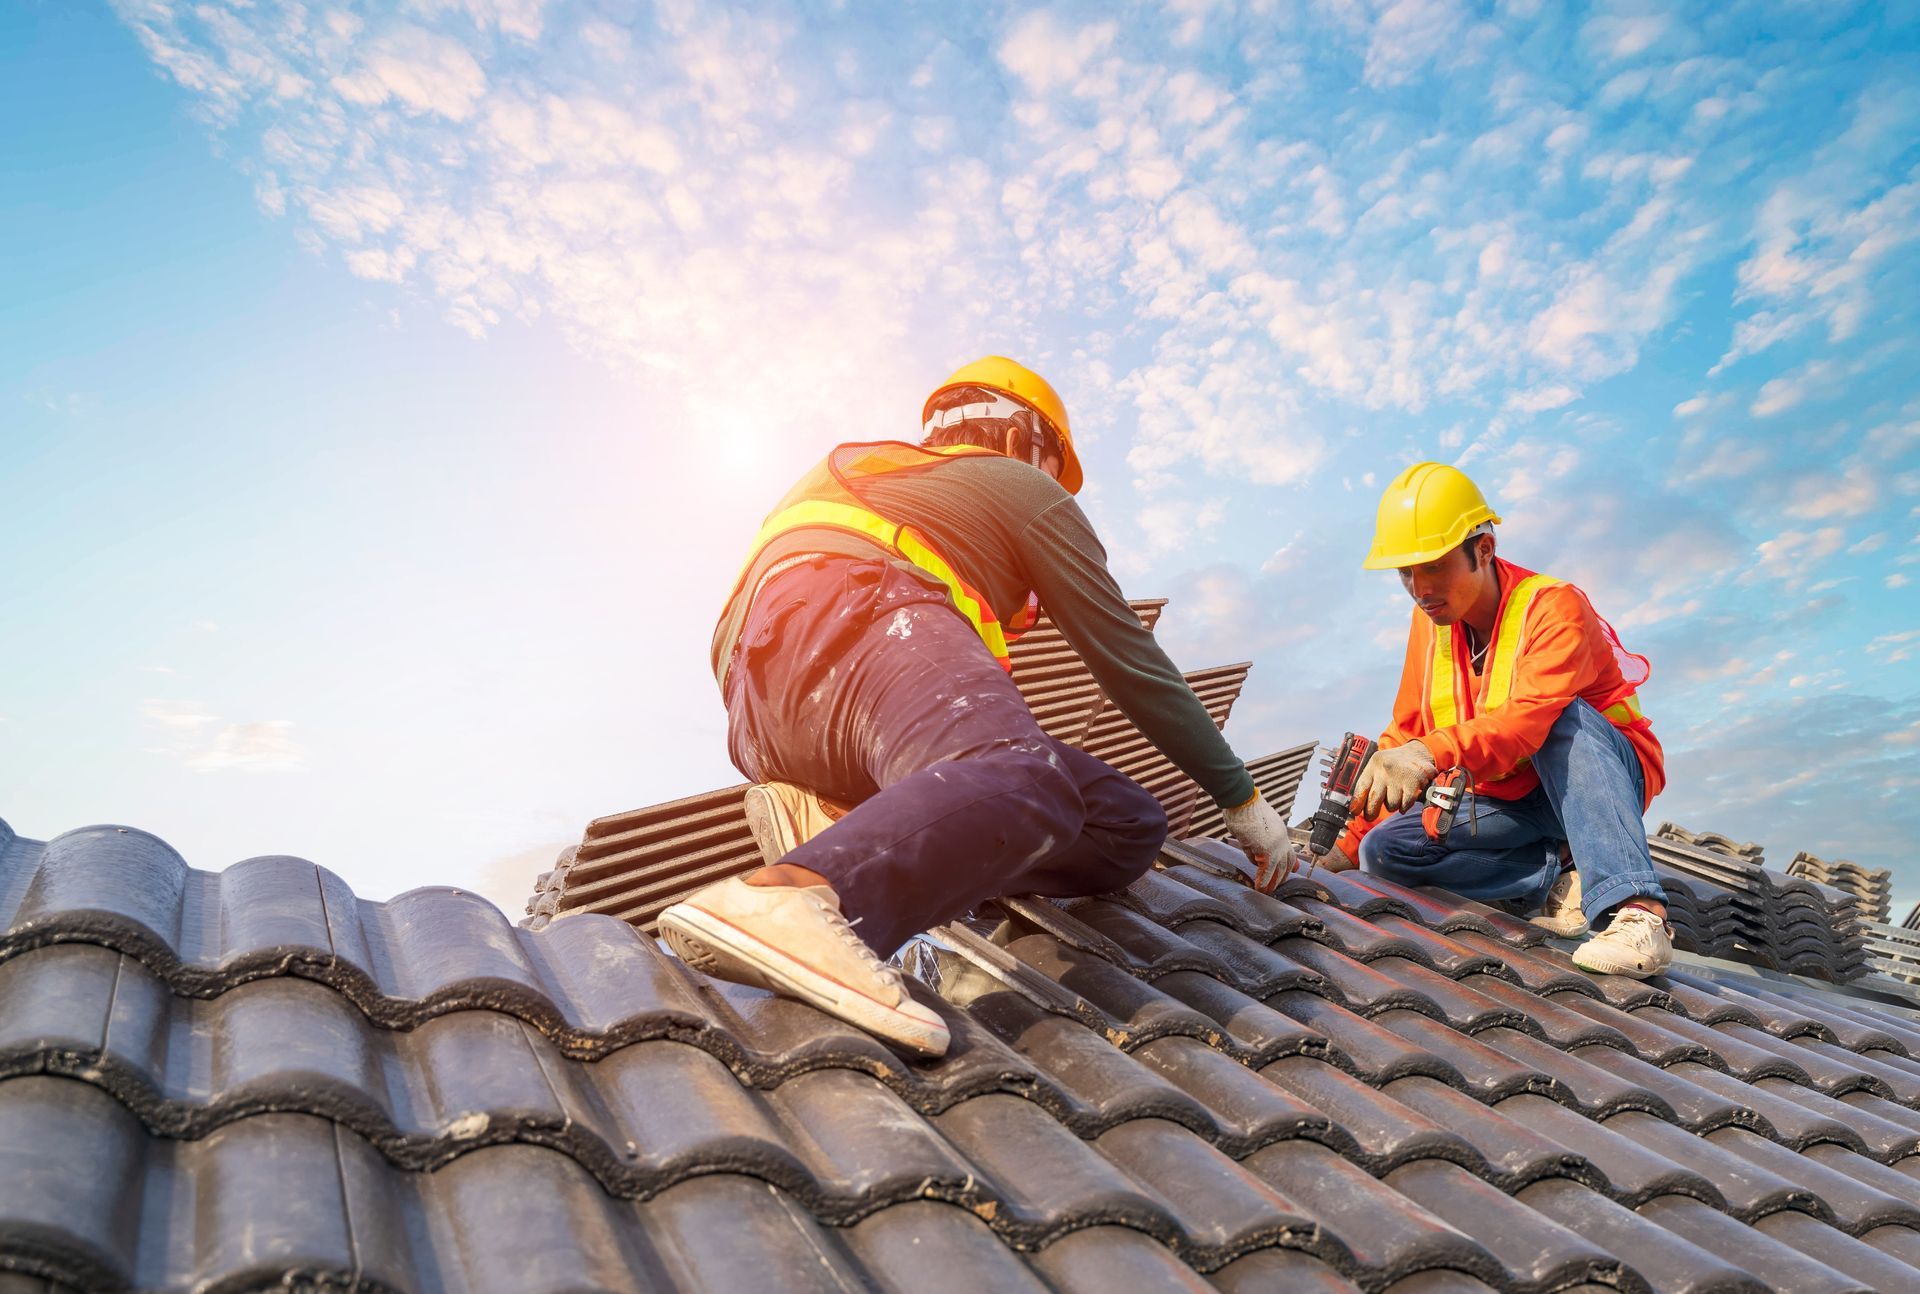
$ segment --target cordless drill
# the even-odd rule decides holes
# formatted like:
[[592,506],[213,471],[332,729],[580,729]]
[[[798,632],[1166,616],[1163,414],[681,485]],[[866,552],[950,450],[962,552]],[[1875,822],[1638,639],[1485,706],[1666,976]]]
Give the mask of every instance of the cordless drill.
[[[1363,769],[1376,751],[1376,743],[1349,731],[1326,759],[1327,768],[1321,802],[1310,820],[1309,855],[1316,862],[1330,851],[1350,820],[1354,788]],[[1470,789],[1470,777],[1458,767],[1437,774],[1423,796],[1422,824],[1428,837],[1435,840],[1443,840],[1451,829],[1462,802],[1463,792]]]
[[1327,767],[1320,804],[1310,819],[1309,856],[1315,863],[1330,851],[1347,825],[1351,810],[1353,792],[1361,772],[1376,750],[1375,742],[1349,731],[1326,759]]

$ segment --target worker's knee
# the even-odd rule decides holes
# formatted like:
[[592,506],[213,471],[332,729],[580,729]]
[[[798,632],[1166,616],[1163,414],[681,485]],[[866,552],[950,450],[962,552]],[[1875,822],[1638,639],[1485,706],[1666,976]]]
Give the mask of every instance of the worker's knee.
[[1417,867],[1431,864],[1439,856],[1434,843],[1427,835],[1419,813],[1400,813],[1391,816],[1367,833],[1360,841],[1360,856],[1356,861],[1364,871],[1378,872],[1394,868]]
[[1638,755],[1625,735],[1587,701],[1575,697],[1557,717],[1534,760],[1535,769],[1555,804],[1568,793],[1578,791],[1588,794],[1611,793],[1630,798],[1638,796],[1644,784]]
[[1169,823],[1163,806],[1149,791],[1130,780],[1123,780],[1113,793],[1103,794],[1099,809],[1101,825],[1145,851],[1145,857],[1150,861],[1165,841],[1168,833]]
[[1603,735],[1613,730],[1610,722],[1586,700],[1576,697],[1565,706],[1550,728],[1543,748],[1556,744],[1570,746],[1583,735]]

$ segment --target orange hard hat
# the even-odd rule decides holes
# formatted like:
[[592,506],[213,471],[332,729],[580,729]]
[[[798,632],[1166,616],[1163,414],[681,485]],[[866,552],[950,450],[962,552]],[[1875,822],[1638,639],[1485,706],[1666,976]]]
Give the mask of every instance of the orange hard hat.
[[986,388],[1019,401],[1035,411],[1057,439],[1062,449],[1063,463],[1060,484],[1070,493],[1077,493],[1085,480],[1082,467],[1073,445],[1067,412],[1063,400],[1045,379],[1020,363],[1003,356],[987,356],[960,367],[929,395],[923,409],[922,423],[932,416],[935,400],[946,391],[969,386]]

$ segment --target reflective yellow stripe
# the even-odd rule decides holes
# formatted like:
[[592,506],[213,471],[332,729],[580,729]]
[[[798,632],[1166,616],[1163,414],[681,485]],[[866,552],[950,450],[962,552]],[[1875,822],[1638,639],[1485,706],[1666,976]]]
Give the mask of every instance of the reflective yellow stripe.
[[[1493,709],[1507,701],[1511,691],[1527,614],[1534,597],[1543,589],[1563,582],[1545,575],[1531,575],[1520,581],[1510,592],[1501,612],[1490,662],[1483,677],[1484,695],[1474,712]],[[1434,644],[1430,659],[1429,706],[1435,731],[1461,722],[1463,706],[1458,696],[1458,668],[1453,646],[1453,627],[1433,626]]]
[[1456,664],[1452,646],[1453,631],[1451,626],[1443,627],[1435,625],[1433,629],[1435,645],[1430,657],[1429,701],[1434,730],[1438,730],[1453,726],[1460,720],[1456,698]]
[[1003,629],[995,616],[968,593],[956,574],[946,562],[914,536],[909,528],[902,527],[896,542],[896,549],[916,566],[934,576],[946,585],[955,606],[974,628],[996,659],[1005,660],[1009,655]]
[[1625,725],[1633,723],[1644,716],[1637,694],[1634,693],[1604,710],[1603,716],[1617,725]]
[[[1509,700],[1517,668],[1527,615],[1533,601],[1541,591],[1565,583],[1559,579],[1538,574],[1525,577],[1511,590],[1501,610],[1488,667],[1482,677],[1483,689],[1474,713],[1489,712]],[[1434,645],[1429,657],[1428,704],[1434,731],[1460,723],[1463,706],[1457,694],[1458,682],[1452,627],[1434,626]],[[1604,717],[1618,726],[1627,726],[1641,719],[1642,712],[1637,693],[1631,693],[1602,712]],[[1503,779],[1513,776],[1529,766],[1531,760],[1523,757]]]
[[758,533],[751,551],[757,556],[773,538],[791,530],[807,527],[831,527],[864,535],[885,549],[898,554],[945,585],[956,609],[967,619],[997,659],[1006,660],[1008,653],[1004,633],[996,618],[968,593],[957,575],[946,562],[912,534],[909,528],[898,526],[871,510],[832,501],[810,500],[799,502],[769,518]]
[[1492,710],[1505,703],[1510,695],[1518,663],[1520,642],[1524,633],[1526,617],[1532,601],[1545,588],[1557,586],[1563,582],[1552,577],[1535,574],[1522,579],[1510,593],[1496,630],[1494,648],[1485,681],[1484,701],[1480,709]]

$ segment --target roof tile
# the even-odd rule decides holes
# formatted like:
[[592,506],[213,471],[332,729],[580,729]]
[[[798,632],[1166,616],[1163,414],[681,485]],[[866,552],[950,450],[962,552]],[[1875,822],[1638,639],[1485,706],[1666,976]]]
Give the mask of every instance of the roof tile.
[[[799,1003],[693,975],[625,923],[584,914],[517,931],[464,892],[431,889],[374,905],[300,859],[262,859],[210,876],[143,834],[96,827],[41,847],[0,830],[0,898],[14,914],[0,942],[0,1187],[0,1267],[27,1280],[180,1290],[312,1279],[447,1294],[494,1290],[810,1288],[1216,1288],[1753,1289],[1740,1264],[1787,1288],[1883,1288],[1920,1263],[1920,1028],[1864,1002],[1691,971],[1645,984],[1589,976],[1506,914],[1348,874],[1291,880],[1274,901],[1178,860],[1125,894],[1089,902],[1011,899],[1007,948],[958,926],[938,932],[956,997],[926,995],[955,1031],[949,1057],[917,1063]],[[76,1145],[96,1172],[72,1173]]]

